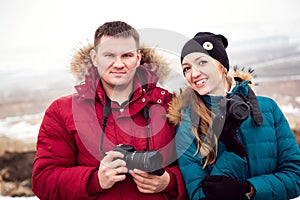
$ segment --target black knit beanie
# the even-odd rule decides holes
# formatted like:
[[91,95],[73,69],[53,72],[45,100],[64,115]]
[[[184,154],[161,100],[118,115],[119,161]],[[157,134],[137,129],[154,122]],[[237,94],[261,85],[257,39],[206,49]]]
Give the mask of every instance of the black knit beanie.
[[225,49],[228,45],[228,42],[226,38],[222,35],[218,34],[218,35],[208,32],[199,32],[190,40],[185,44],[182,50],[181,55],[181,64],[183,59],[186,55],[187,55],[194,52],[199,52],[204,53],[219,61],[227,70],[228,72],[229,68],[229,62],[227,54]]

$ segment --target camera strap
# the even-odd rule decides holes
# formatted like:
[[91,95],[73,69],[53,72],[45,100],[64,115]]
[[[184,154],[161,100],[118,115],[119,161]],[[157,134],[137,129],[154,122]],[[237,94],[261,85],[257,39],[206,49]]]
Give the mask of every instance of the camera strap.
[[253,91],[249,85],[248,88],[248,94],[247,98],[250,103],[250,108],[251,112],[250,112],[252,119],[253,123],[258,126],[259,126],[263,123],[263,119],[258,103],[255,93]]
[[[99,151],[104,155],[106,155],[106,153],[103,149],[103,143],[104,139],[105,129],[107,125],[107,121],[111,111],[111,101],[107,95],[105,95],[105,99],[106,101],[105,105],[103,109],[103,114],[102,127]],[[149,122],[149,106],[147,105],[146,104],[144,108],[143,106],[143,113],[146,123],[146,150],[150,149],[149,148],[150,127]],[[142,88],[143,92],[146,92],[146,84],[144,84],[144,80],[141,75],[140,77],[139,75],[142,84]]]
[[[143,106],[143,114],[145,119],[146,125],[146,142],[147,142],[146,146],[146,150],[150,149],[149,148],[149,140],[150,134],[149,117],[149,108],[148,103],[147,106],[146,104],[144,108]],[[145,77],[144,75],[139,72],[141,71],[137,71],[137,76],[139,77],[142,87],[143,94],[144,93],[146,93],[147,86],[146,82]]]
[[260,126],[263,122],[263,118],[260,110],[256,96],[254,92],[248,84],[252,82],[248,80],[243,82],[239,79],[234,78],[236,80],[238,85],[235,87],[232,93],[236,93],[237,95],[239,92],[239,95],[246,99],[247,102],[246,102],[250,107],[250,113],[252,120],[252,121],[256,126]]
[[146,138],[147,142],[146,140],[147,143],[146,150],[148,150],[149,146],[150,128],[149,121],[149,108],[147,104],[143,109],[143,114],[145,118],[146,124],[146,136],[147,140]]
[[106,102],[103,110],[103,114],[102,127],[100,146],[100,152],[104,155],[106,154],[104,150],[103,149],[103,145],[105,129],[107,125],[107,121],[111,111],[111,104],[110,106],[111,100],[107,97],[109,96],[105,95]]

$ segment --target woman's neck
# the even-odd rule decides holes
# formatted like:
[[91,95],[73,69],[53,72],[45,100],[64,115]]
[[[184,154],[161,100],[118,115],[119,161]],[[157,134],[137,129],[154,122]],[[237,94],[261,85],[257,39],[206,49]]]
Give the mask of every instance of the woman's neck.
[[231,76],[231,84],[229,85],[228,83],[228,92],[231,92],[232,90],[236,85],[236,83],[233,76]]

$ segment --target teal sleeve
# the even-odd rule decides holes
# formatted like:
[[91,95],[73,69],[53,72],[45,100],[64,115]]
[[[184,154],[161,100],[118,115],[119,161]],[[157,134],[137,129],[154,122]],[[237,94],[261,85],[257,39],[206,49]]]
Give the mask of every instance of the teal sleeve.
[[190,129],[190,125],[186,119],[186,120],[177,127],[176,136],[176,148],[178,156],[178,161],[181,172],[184,179],[185,185],[188,192],[189,198],[192,200],[198,200],[205,197],[201,187],[201,183],[207,173],[206,169],[202,169],[203,164],[199,155],[200,154],[196,154],[197,144],[195,138]]
[[271,99],[269,105],[272,106],[272,111],[274,119],[274,124],[276,133],[278,158],[277,159],[277,169],[274,173],[253,177],[247,180],[254,186],[256,191],[255,200],[276,199],[281,200],[290,199],[300,196],[300,152],[294,136],[285,117],[280,109],[274,101]]
[[246,175],[247,167],[247,163],[245,159],[244,159],[232,152],[224,151],[221,156],[218,157],[216,162],[210,174],[211,175],[216,175],[229,177],[234,178],[241,180],[246,180],[247,178],[247,173]]

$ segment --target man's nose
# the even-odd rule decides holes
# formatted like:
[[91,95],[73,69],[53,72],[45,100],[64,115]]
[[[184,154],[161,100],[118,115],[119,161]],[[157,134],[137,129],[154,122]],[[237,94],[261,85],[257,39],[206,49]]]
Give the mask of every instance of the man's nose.
[[125,66],[125,65],[121,57],[117,56],[113,64],[114,68],[115,67],[121,68]]

